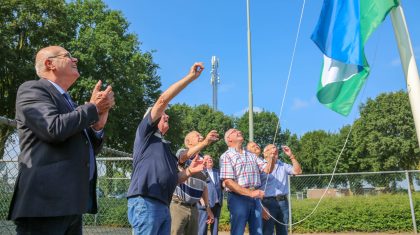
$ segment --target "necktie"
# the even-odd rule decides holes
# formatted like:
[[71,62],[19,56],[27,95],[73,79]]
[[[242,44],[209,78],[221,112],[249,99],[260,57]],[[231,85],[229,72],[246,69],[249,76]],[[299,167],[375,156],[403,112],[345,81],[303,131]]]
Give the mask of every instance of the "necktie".
[[[94,166],[95,164],[94,153],[91,141],[88,134],[86,129],[83,129],[83,132],[87,139],[89,144],[89,163],[90,161],[89,168],[89,179],[90,181],[93,177],[95,169]],[[77,105],[74,103],[69,94],[65,92],[63,95],[67,102],[67,103],[72,110],[74,110],[75,109]]]

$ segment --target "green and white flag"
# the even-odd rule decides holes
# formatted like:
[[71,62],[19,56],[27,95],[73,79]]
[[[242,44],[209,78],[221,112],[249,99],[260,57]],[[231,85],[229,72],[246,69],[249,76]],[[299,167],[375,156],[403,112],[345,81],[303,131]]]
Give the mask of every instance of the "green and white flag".
[[321,77],[318,87],[317,96],[318,100],[329,108],[336,112],[346,116],[350,113],[359,92],[369,74],[369,66],[364,53],[364,45],[371,34],[384,19],[392,8],[398,6],[399,0],[324,0],[322,11],[316,27],[311,38],[324,54],[324,59]]

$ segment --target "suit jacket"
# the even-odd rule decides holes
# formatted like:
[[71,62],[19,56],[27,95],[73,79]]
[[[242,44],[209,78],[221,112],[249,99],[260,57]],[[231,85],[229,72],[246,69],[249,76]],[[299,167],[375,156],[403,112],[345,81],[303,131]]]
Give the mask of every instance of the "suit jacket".
[[29,81],[22,84],[18,90],[16,104],[16,119],[21,151],[19,155],[19,171],[9,211],[8,218],[13,220],[23,217],[47,217],[83,214],[87,212],[92,213],[97,213],[96,190],[96,165],[94,178],[89,182],[89,143],[83,129],[86,129],[91,141],[95,154],[101,149],[102,139],[98,137],[90,127],[94,123],[99,120],[98,114],[95,105],[91,104],[82,105],[72,110],[63,96],[48,80],[41,79],[36,81]]
[[221,207],[222,206],[223,200],[223,196],[220,178],[220,173],[219,169],[213,168],[212,171],[212,173],[209,172],[209,174],[213,174],[212,177],[213,175],[214,183],[209,176],[209,181],[207,185],[209,198],[209,205],[210,207],[214,207],[217,200]]

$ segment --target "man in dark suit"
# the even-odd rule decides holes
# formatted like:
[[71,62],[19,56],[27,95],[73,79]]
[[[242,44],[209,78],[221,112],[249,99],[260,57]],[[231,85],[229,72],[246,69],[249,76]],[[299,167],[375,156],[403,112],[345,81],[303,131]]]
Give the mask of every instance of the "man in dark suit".
[[20,86],[17,93],[16,108],[16,118],[21,150],[19,157],[19,173],[15,184],[15,188],[9,211],[8,219],[15,220],[17,234],[45,235],[82,234],[82,213],[97,213],[96,190],[96,171],[95,156],[101,148],[103,139],[103,129],[107,121],[109,109],[115,104],[111,86],[104,91],[100,91],[101,81],[97,83],[93,91],[91,101],[77,107],[66,92],[79,76],[77,65],[78,60],[62,47],[56,46],[50,46],[40,50],[36,56],[35,67],[39,80],[27,81]]
[[[220,217],[223,200],[223,193],[220,178],[220,174],[219,169],[213,168],[213,158],[209,155],[204,155],[204,159],[207,159],[206,165],[207,169],[207,172],[209,176],[209,180],[207,184],[208,192],[208,199],[209,205],[214,216],[214,223],[210,224],[210,230],[212,235],[218,235],[219,216]],[[207,221],[208,217],[205,207],[199,205],[199,235],[207,235],[208,225]]]

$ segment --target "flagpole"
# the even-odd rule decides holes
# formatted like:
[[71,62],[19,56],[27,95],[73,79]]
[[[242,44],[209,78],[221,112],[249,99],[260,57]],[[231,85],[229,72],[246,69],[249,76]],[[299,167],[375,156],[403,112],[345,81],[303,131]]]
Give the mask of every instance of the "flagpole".
[[252,73],[251,52],[251,41],[250,20],[250,12],[249,14],[250,9],[249,0],[247,0],[247,28],[248,48],[248,87],[249,87],[248,91],[249,107],[248,111],[249,115],[249,141],[253,141],[254,139],[253,118],[253,103],[252,82]]
[[406,23],[404,13],[401,5],[391,10],[391,17],[395,35],[398,45],[399,52],[403,69],[406,79],[407,86],[407,90],[408,94],[415,125],[417,137],[420,147],[420,81],[417,67],[407,26]]

